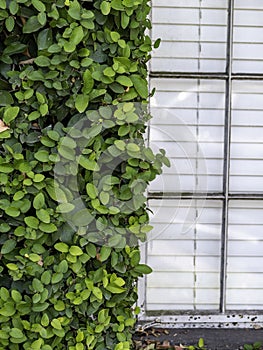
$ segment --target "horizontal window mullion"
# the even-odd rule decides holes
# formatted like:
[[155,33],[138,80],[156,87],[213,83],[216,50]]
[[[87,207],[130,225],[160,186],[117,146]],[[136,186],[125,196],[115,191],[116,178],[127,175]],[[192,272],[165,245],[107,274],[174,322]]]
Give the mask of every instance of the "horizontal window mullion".
[[[148,200],[153,199],[170,199],[195,200],[199,199],[206,200],[221,200],[225,199],[225,197],[223,193],[187,193],[165,192],[148,192],[147,197]],[[228,198],[229,196],[229,200],[263,200],[263,193],[229,193]]]
[[[228,79],[228,75],[224,73],[203,73],[181,72],[173,72],[155,71],[151,71],[149,74],[150,78],[166,78],[177,79],[211,79],[226,80]],[[241,73],[243,74],[233,73],[231,77],[231,80],[263,80],[263,74],[249,74]]]

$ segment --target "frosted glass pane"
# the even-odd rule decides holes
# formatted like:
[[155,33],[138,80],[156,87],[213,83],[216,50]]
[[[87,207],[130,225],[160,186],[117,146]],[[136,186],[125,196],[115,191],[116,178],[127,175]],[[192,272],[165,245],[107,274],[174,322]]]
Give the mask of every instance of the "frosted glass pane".
[[[182,311],[187,310],[218,310],[220,297],[220,267],[221,259],[222,203],[218,201],[158,200],[150,200],[150,206],[153,211],[150,218],[154,228],[150,234],[147,246],[147,261],[153,268],[154,273],[147,277],[146,310]],[[150,125],[149,142],[156,151],[160,148],[165,149],[172,165],[150,185],[150,192],[200,192],[221,193],[223,188],[223,156],[225,124],[225,82],[216,80],[180,79],[150,79],[150,88],[156,88],[156,93],[151,100],[151,113],[153,117]],[[154,51],[150,67],[151,71],[172,72],[225,72],[226,63],[227,9],[229,0],[153,0],[153,24],[152,39],[163,38],[160,48]],[[263,310],[263,201],[252,201],[230,200],[227,252],[227,277],[226,302],[227,310]],[[233,78],[230,160],[230,193],[263,193],[263,81],[237,80]],[[261,74],[263,70],[263,0],[234,0],[233,58],[233,73]]]
[[259,10],[263,10],[263,5],[262,0],[248,0],[250,1],[244,0],[235,0],[235,7],[238,9],[250,9],[257,8]]
[[163,1],[153,0],[152,15],[153,24],[152,33],[152,39],[162,38],[161,46],[153,52],[153,57],[151,61],[151,71],[173,71],[184,72],[188,71],[195,72],[202,71],[209,72],[224,71],[225,69],[227,26],[227,1],[213,1],[209,0],[203,1]]
[[209,81],[204,80],[199,82],[192,80],[158,79],[151,79],[151,87],[156,87],[156,93],[151,101],[151,112],[153,116],[150,128],[150,143],[153,148],[158,149],[165,149],[171,162],[171,168],[165,168],[163,174],[156,179],[149,187],[150,191],[159,192],[170,192],[221,191],[222,187],[223,155],[224,123],[224,108],[225,102],[224,92],[225,86],[223,81]]
[[[147,277],[147,285],[146,306],[147,310],[171,310],[218,309],[219,301],[220,259],[221,237],[221,203],[216,201],[202,201],[150,200],[149,205],[153,213],[150,222],[155,226],[147,244],[147,262],[153,269],[153,273]],[[164,293],[168,298],[163,298]]]
[[230,170],[230,192],[263,192],[263,154],[262,150],[263,138],[263,82],[237,81],[233,81],[233,102],[232,125],[231,163]]
[[239,309],[242,303],[242,310],[263,309],[263,218],[262,213],[263,207],[263,203],[259,201],[230,201],[229,226],[227,281],[227,309],[232,310]]
[[263,6],[261,0],[248,1],[240,0],[235,0],[234,23],[234,34],[233,38],[234,42],[233,51],[233,71],[243,73],[262,73],[262,68],[263,44],[262,40],[263,28]]
[[[155,7],[164,7],[181,8],[194,7],[199,8],[200,4],[200,0],[186,0],[188,1],[182,0],[152,0],[152,5]],[[202,0],[201,5],[202,8],[224,8],[224,10],[227,6],[227,0]],[[257,0],[251,0],[253,1],[251,2],[255,1]],[[260,1],[262,0],[258,0],[256,1]]]

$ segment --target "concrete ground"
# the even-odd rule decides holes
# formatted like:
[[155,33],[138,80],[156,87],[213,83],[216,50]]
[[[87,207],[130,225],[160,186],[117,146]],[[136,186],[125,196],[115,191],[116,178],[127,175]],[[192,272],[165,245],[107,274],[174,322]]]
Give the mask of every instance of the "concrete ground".
[[144,349],[151,344],[156,344],[156,349],[168,349],[181,344],[185,346],[190,345],[196,345],[201,337],[204,339],[206,348],[208,350],[239,350],[244,349],[244,344],[252,344],[256,342],[262,342],[262,350],[263,350],[263,329],[253,330],[255,329],[178,329],[175,328],[171,329],[152,329],[137,333],[134,339],[135,339],[136,349]]

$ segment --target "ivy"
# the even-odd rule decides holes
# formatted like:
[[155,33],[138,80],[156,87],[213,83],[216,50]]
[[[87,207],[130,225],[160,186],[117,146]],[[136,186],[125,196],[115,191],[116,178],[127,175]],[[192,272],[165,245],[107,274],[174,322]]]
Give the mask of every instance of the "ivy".
[[147,110],[148,89],[147,80],[147,64],[152,46],[150,38],[144,32],[151,27],[147,16],[150,10],[147,0],[99,0],[95,1],[65,0],[0,0],[0,239],[0,350],[60,350],[107,349],[122,350],[131,348],[131,334],[139,309],[134,306],[137,300],[136,281],[141,275],[152,272],[149,267],[140,263],[139,240],[145,241],[150,228],[145,193],[147,185],[160,173],[163,164],[169,165],[163,151],[156,155],[145,145],[144,135],[149,117]]

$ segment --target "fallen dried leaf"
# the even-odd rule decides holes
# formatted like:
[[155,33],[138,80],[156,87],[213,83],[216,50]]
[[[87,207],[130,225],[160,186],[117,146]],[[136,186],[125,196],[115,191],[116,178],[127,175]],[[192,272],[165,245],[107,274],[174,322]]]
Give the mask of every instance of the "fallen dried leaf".
[[157,349],[170,349],[171,346],[169,341],[164,341],[163,343],[157,346]]
[[0,119],[0,133],[5,131],[9,129],[9,127],[5,125],[3,121]]
[[262,329],[263,328],[259,325],[255,325],[252,327],[256,330]]

